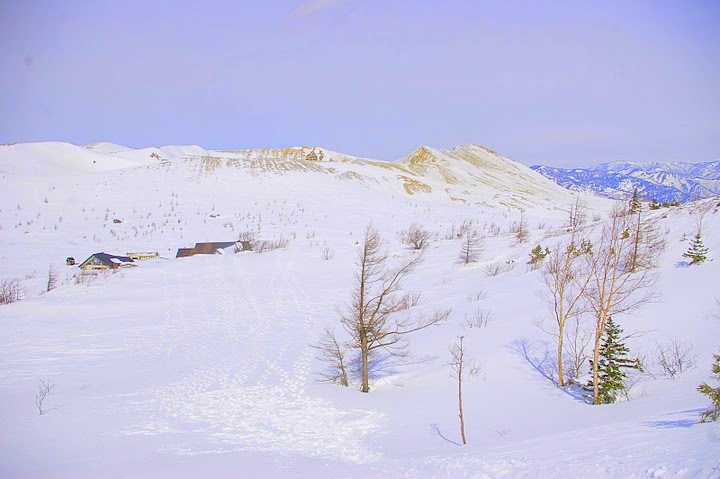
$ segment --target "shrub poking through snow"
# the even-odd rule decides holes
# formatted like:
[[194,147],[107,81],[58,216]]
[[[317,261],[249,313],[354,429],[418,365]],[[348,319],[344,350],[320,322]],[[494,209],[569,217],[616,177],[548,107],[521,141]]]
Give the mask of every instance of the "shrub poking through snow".
[[694,367],[697,360],[697,356],[690,354],[693,348],[692,344],[683,342],[674,337],[673,339],[665,343],[657,343],[656,348],[656,361],[664,373],[673,378],[677,375]]
[[400,232],[400,236],[401,242],[417,250],[424,249],[428,245],[432,238],[432,234],[417,223],[412,223],[408,229]]
[[12,279],[6,279],[0,280],[0,304],[9,304],[18,301],[23,298],[24,291],[18,278],[14,278]]
[[473,313],[466,313],[461,323],[462,327],[467,329],[472,328],[480,328],[487,327],[490,321],[492,316],[490,311],[480,308],[476,308]]
[[48,380],[39,380],[38,391],[35,400],[39,415],[43,415],[48,412],[45,402],[53,393],[52,390],[55,385]]
[[[701,418],[700,422],[704,423],[706,422],[717,421],[720,417],[720,386],[715,388],[711,387],[708,383],[702,383],[697,389],[697,391],[709,397],[712,403],[709,409],[701,413]],[[715,377],[715,379],[720,385],[720,354],[714,354],[714,363],[712,367],[712,372]]]

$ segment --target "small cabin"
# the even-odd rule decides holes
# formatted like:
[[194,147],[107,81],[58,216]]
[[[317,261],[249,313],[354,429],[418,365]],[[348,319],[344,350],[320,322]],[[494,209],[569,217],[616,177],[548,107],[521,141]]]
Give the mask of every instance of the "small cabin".
[[232,254],[244,251],[252,250],[252,244],[248,241],[232,241],[230,242],[218,242],[196,243],[194,247],[190,248],[179,248],[175,258],[194,256],[198,254]]
[[113,255],[102,252],[93,254],[79,265],[79,268],[86,271],[99,270],[113,270],[129,268],[137,266],[132,259],[126,256],[121,256]]
[[134,261],[142,261],[152,259],[159,257],[159,252],[129,252],[125,255]]
[[69,266],[74,266],[76,263],[76,261],[74,257],[67,257],[66,260],[66,265]]

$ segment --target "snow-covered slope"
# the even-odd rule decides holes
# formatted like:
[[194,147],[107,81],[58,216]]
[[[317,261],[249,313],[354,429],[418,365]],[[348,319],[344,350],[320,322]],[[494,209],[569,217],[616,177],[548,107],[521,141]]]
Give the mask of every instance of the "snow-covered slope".
[[485,191],[492,195],[491,199],[501,203],[518,206],[525,205],[538,201],[567,202],[571,197],[557,190],[556,185],[535,174],[527,167],[484,147],[473,145],[466,145],[444,150],[423,146],[397,163],[431,183],[443,185],[446,193],[453,198],[464,198],[470,193]]
[[128,151],[132,151],[133,149],[128,147],[113,143],[109,142],[97,142],[85,146],[85,148],[98,152],[102,153],[111,154]]
[[147,162],[150,158],[140,159],[130,159],[105,152],[102,148],[97,151],[61,142],[41,142],[39,143],[25,143],[6,145],[0,145],[0,173],[22,176],[38,176],[43,177],[62,176],[93,172],[99,172],[117,169],[137,167]]
[[[0,451],[0,477],[36,478],[133,477],[275,477],[420,478],[641,477],[714,478],[720,470],[720,431],[715,424],[697,424],[698,414],[708,403],[694,388],[709,377],[711,354],[720,348],[716,280],[720,275],[720,214],[715,201],[644,213],[666,234],[667,245],[658,269],[660,301],[616,319],[628,334],[640,332],[627,341],[633,353],[652,356],[656,343],[675,338],[692,345],[698,366],[670,380],[650,361],[653,376],[643,375],[632,391],[633,400],[591,407],[576,388],[558,389],[549,379],[553,344],[534,324],[546,311],[537,293],[542,287],[540,275],[526,264],[529,251],[538,244],[552,248],[568,240],[567,211],[576,197],[523,166],[478,146],[445,150],[426,147],[394,164],[356,158],[316,148],[195,152],[184,150],[135,166],[54,176],[52,170],[0,174],[0,278],[18,278],[26,294],[22,301],[0,307]],[[369,394],[316,381],[323,366],[310,346],[329,325],[341,334],[337,310],[350,302],[358,241],[370,221],[381,232],[392,262],[414,254],[398,240],[398,232],[416,221],[435,234],[420,267],[405,281],[405,290],[421,294],[412,314],[452,307],[451,321],[413,335],[408,357],[376,371]],[[79,282],[64,261],[70,255],[80,261],[98,251],[119,254],[135,251],[159,251],[161,258],[139,262],[138,267]],[[175,258],[176,249],[199,242],[233,240],[249,230],[268,240],[289,239],[287,248],[268,252]],[[470,356],[483,365],[480,377],[466,383],[464,391],[468,446],[459,446],[456,385],[449,375],[449,345],[464,335]],[[484,234],[484,250],[476,264],[460,264],[457,232],[465,223]],[[701,208],[706,208],[702,229],[711,261],[688,268],[683,257]],[[609,209],[609,202],[579,194],[589,207],[585,232],[593,238]],[[55,385],[41,417],[34,402],[40,379]],[[468,327],[464,320],[486,310],[491,315],[487,327]],[[49,264],[59,272],[59,287],[45,294]],[[521,243],[514,232],[523,220],[529,236]]]
[[592,191],[600,195],[617,199],[629,197],[636,188],[648,200],[655,199],[662,203],[675,201],[684,202],[699,198],[706,198],[720,194],[720,161],[694,164],[677,162],[666,163],[611,162],[586,169],[568,169],[536,165],[531,168],[567,188],[575,190]]

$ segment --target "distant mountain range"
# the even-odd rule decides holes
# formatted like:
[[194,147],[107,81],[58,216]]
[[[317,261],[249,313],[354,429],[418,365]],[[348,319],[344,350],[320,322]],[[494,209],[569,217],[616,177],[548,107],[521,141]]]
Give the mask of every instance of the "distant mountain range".
[[720,195],[720,161],[694,164],[678,162],[665,163],[612,162],[598,165],[590,168],[576,168],[572,169],[538,165],[530,167],[534,170],[568,189],[579,191],[591,191],[604,197],[620,199],[629,197],[636,187],[642,197],[648,200],[655,199],[660,202],[669,202],[676,200],[680,202]]

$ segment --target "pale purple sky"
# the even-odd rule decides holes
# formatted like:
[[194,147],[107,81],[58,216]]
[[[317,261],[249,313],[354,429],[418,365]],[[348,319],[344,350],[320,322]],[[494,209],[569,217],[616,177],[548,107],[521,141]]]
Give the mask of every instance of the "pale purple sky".
[[720,159],[720,4],[717,0],[529,1],[386,0],[86,1],[7,1],[0,1],[0,143],[57,140],[82,144],[104,140],[135,147],[172,144],[197,144],[211,149],[319,145],[346,153],[390,160],[406,155],[422,144],[447,148],[468,142],[487,146],[527,164],[581,166],[615,160],[700,162]]

